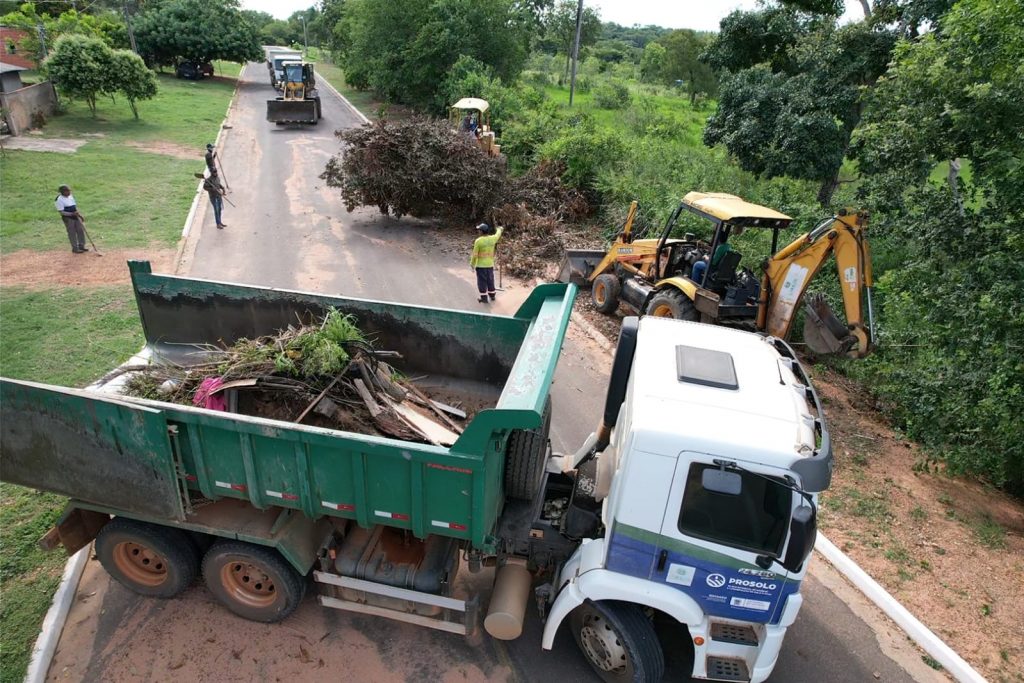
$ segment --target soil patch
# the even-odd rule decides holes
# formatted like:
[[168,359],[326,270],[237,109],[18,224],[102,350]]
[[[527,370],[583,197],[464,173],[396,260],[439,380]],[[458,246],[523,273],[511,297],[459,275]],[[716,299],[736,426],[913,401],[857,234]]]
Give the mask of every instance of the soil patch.
[[90,141],[85,139],[40,138],[34,137],[21,136],[17,137],[4,137],[3,146],[6,150],[19,150],[41,152],[51,152],[69,154],[75,153],[79,147]]
[[124,144],[137,150],[169,156],[176,158],[194,160],[203,164],[203,157],[205,151],[194,147],[166,141],[154,140],[156,141],[126,141]]
[[92,286],[129,283],[130,279],[126,261],[131,259],[150,260],[155,272],[171,272],[176,250],[162,247],[119,249],[104,249],[102,258],[92,251],[81,254],[72,254],[69,249],[38,251],[25,249],[0,255],[0,280],[4,286],[16,286],[34,290],[63,286]]

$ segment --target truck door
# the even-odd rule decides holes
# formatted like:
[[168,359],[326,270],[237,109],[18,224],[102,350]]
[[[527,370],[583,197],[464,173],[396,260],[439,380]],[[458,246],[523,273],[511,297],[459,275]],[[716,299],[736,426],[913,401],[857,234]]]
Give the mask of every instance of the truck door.
[[708,615],[759,623],[777,622],[787,597],[798,590],[800,582],[788,580],[788,573],[775,562],[766,570],[757,564],[756,557],[768,554],[781,555],[787,537],[794,496],[790,490],[762,477],[747,473],[742,474],[742,491],[736,495],[711,492],[702,486],[703,470],[716,468],[708,455],[683,452],[678,458],[663,524],[652,580],[666,583],[686,593],[700,604]]
[[60,494],[94,505],[149,516],[184,519],[181,484],[177,475],[166,421],[162,411],[105,394],[0,378],[0,477],[4,481]]

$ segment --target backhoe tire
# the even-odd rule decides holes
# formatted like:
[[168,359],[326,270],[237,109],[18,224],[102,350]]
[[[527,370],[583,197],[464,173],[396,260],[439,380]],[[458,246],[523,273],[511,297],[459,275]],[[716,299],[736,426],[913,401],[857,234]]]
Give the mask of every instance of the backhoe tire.
[[537,430],[514,430],[510,435],[507,446],[504,479],[505,495],[511,499],[530,501],[539,492],[544,472],[551,418],[551,399],[549,396],[542,417],[542,424]]
[[618,279],[614,274],[604,273],[596,278],[592,285],[591,294],[592,302],[596,310],[605,314],[612,314],[616,312],[619,306],[619,297],[621,290],[621,286]]
[[570,621],[574,637],[585,658],[600,678],[606,683],[646,683],[662,680],[665,668],[664,655],[652,622],[638,605],[613,601],[599,601],[583,603],[570,614]]
[[314,99],[315,103],[315,108],[316,118],[318,122],[322,117],[322,109],[321,100],[318,96]]
[[669,288],[656,293],[647,306],[646,314],[655,317],[667,317],[679,320],[694,321],[699,321],[699,315],[692,302],[683,292],[673,288]]
[[207,587],[222,604],[235,614],[246,619],[267,623],[279,622],[289,616],[299,605],[305,593],[306,581],[275,549],[239,541],[219,541],[210,548],[203,559],[202,570]]
[[103,527],[96,538],[95,551],[102,566],[113,578],[133,592],[150,597],[165,598],[175,597],[191,585],[199,571],[199,553],[191,539],[182,530],[116,517]]

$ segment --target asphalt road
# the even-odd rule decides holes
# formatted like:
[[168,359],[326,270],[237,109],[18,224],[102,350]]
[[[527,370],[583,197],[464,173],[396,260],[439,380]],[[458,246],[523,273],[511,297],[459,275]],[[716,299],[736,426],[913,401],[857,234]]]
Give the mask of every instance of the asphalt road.
[[[309,596],[295,615],[279,625],[266,625],[243,621],[220,607],[201,584],[174,601],[146,600],[113,583],[93,560],[86,571],[48,678],[57,681],[133,681],[137,680],[256,681],[319,678],[358,681],[596,681],[568,633],[561,633],[551,653],[539,649],[541,624],[531,607],[525,635],[507,644],[481,636],[467,639],[380,619],[326,610]],[[473,232],[465,232],[465,249],[456,249],[433,228],[412,220],[381,217],[375,210],[346,213],[337,194],[317,177],[338,147],[332,131],[362,122],[345,103],[325,88],[322,93],[324,119],[317,127],[281,128],[264,122],[265,101],[272,93],[263,64],[249,64],[243,72],[237,101],[230,114],[221,159],[235,207],[225,206],[226,230],[216,230],[210,210],[194,228],[179,272],[199,277],[479,311],[467,255]],[[946,680],[926,666],[904,637],[818,558],[805,585],[806,604],[787,638],[772,681],[793,683]],[[555,376],[553,438],[555,450],[571,450],[589,433],[600,412],[609,357],[584,335],[572,328]],[[660,629],[669,665],[666,680],[689,680],[679,629],[667,626]],[[529,290],[509,283],[492,310],[510,314]]]

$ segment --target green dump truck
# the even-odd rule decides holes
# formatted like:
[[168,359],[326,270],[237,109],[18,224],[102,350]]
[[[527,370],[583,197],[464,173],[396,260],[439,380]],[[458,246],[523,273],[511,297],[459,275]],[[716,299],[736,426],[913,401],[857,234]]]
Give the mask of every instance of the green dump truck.
[[[566,623],[594,671],[605,681],[661,681],[665,661],[651,618],[658,612],[682,624],[689,635],[677,645],[693,653],[693,677],[761,682],[773,671],[782,640],[803,602],[799,589],[814,541],[817,493],[829,485],[833,458],[819,400],[790,348],[778,340],[728,329],[660,318],[626,318],[619,340],[599,429],[574,454],[554,455],[549,450],[550,387],[576,293],[573,284],[539,285],[512,317],[303,293],[154,274],[146,261],[129,264],[146,344],[140,355],[85,390],[0,379],[0,479],[70,497],[65,514],[43,542],[75,551],[94,541],[97,556],[113,578],[142,595],[169,599],[189,587],[200,573],[216,598],[237,615],[267,623],[285,619],[315,583],[321,605],[466,635],[476,629],[478,599],[456,575],[495,568],[483,628],[496,639],[518,638],[531,595],[546,621],[541,645],[549,650],[561,625]],[[451,446],[445,447],[124,396],[121,388],[128,368],[154,357],[194,365],[198,344],[226,344],[271,334],[294,322],[320,319],[331,308],[353,315],[379,346],[400,353],[397,370],[441,383],[481,405]]]

